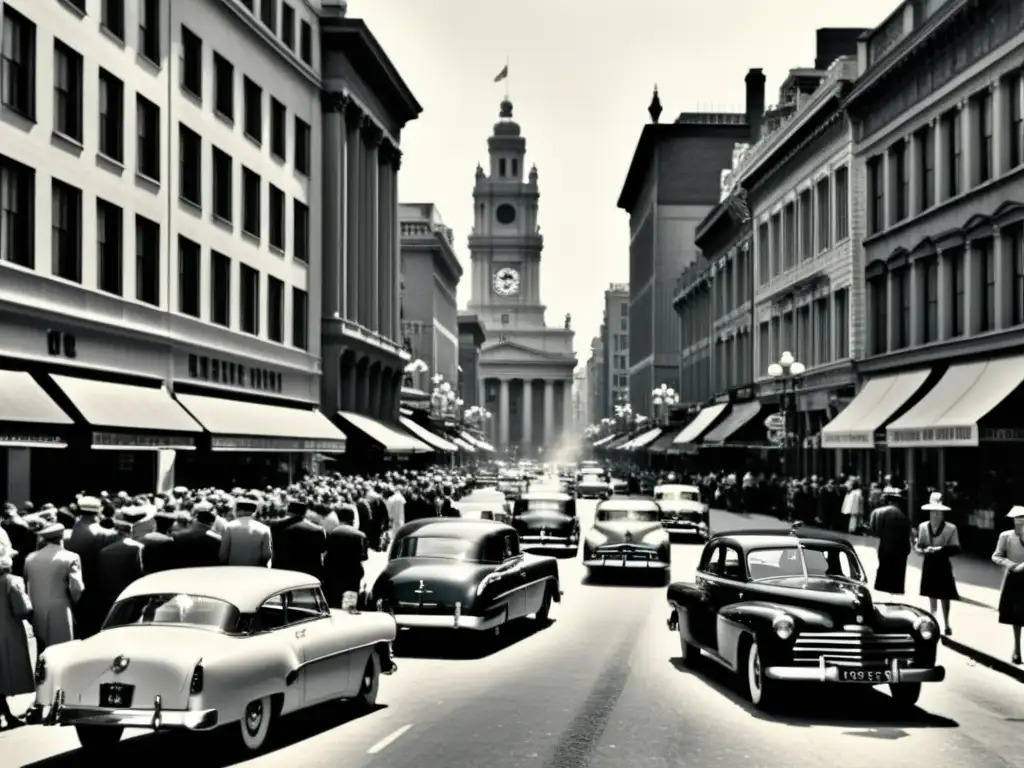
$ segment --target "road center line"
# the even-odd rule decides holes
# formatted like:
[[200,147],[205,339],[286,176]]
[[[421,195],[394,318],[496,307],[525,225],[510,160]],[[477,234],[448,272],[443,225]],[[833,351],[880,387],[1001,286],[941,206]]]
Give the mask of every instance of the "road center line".
[[396,741],[409,730],[413,727],[413,724],[408,724],[399,728],[379,741],[367,750],[367,754],[376,754],[382,751]]

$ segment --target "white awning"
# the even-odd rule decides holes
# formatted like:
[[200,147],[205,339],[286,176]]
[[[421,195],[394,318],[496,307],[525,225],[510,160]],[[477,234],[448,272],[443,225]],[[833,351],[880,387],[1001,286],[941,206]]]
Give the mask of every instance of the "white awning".
[[705,436],[703,443],[707,445],[723,445],[727,443],[728,439],[760,414],[762,406],[758,400],[744,403],[738,403],[734,405],[730,414]]
[[933,388],[911,409],[887,428],[887,439],[891,447],[975,447],[979,445],[979,421],[995,408],[1024,381],[1024,357],[1010,357],[996,360],[952,365]]
[[29,434],[17,429],[18,434],[0,434],[0,446],[20,447],[63,448],[68,447],[64,439],[43,432],[52,432],[53,428],[71,426],[74,422],[50,397],[30,373],[24,371],[0,370],[0,423],[26,425],[45,426],[50,429],[39,429],[40,435]]
[[702,436],[707,431],[726,408],[728,404],[715,404],[702,409],[696,416],[676,437],[673,441],[673,445],[680,445],[693,442]]
[[476,448],[469,443],[465,440],[459,437],[452,438],[456,445],[468,453],[476,453]]
[[872,378],[864,385],[848,406],[823,428],[820,434],[822,448],[839,449],[872,449],[875,444],[875,433],[921,388],[930,374],[928,369]]
[[439,451],[453,453],[458,451],[458,446],[433,433],[421,425],[405,417],[399,417],[400,424],[412,433],[415,437]]
[[491,444],[464,431],[460,431],[459,436],[464,442],[468,443],[471,447],[488,452],[495,452],[495,450]]
[[603,446],[609,443],[613,440],[619,435],[613,433],[612,435],[608,435],[598,440],[592,444],[592,448],[598,448]]
[[399,410],[400,415],[403,416],[410,417],[414,415],[413,410],[404,407],[400,407]]
[[642,434],[629,443],[624,449],[629,450],[637,450],[647,446],[659,437],[662,432],[662,428],[653,428]]
[[346,422],[372,441],[381,446],[385,452],[398,454],[409,453],[430,453],[435,452],[433,448],[410,435],[405,434],[373,418],[353,412],[342,411],[337,414]]

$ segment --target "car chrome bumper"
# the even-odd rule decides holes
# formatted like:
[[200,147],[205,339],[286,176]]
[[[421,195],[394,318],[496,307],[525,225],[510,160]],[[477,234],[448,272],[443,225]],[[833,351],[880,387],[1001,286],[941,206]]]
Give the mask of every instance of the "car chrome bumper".
[[604,568],[615,569],[661,570],[666,570],[670,568],[670,563],[658,560],[634,560],[618,558],[596,558],[585,560],[583,564],[585,568],[598,569]]
[[551,536],[525,535],[520,537],[522,548],[562,549],[575,551],[579,546],[578,542],[573,542],[570,538],[562,536]]
[[102,726],[115,726],[129,728],[143,728],[152,730],[177,729],[196,731],[210,730],[216,727],[219,719],[217,710],[163,710],[160,696],[155,697],[152,709],[124,709],[90,706],[66,706],[64,692],[58,688],[43,723],[47,726],[68,726],[79,725]]
[[941,666],[926,668],[914,668],[902,667],[895,663],[884,669],[871,669],[871,673],[881,673],[882,679],[846,680],[840,681],[840,667],[825,664],[823,658],[818,665],[813,667],[770,666],[765,669],[765,676],[774,680],[796,682],[816,682],[871,685],[909,683],[940,682],[945,679],[945,669]]
[[485,618],[477,616],[457,615],[451,615],[394,614],[394,619],[399,629],[457,629],[475,631],[486,631],[502,625],[504,621],[504,614],[502,613],[490,618]]
[[702,522],[698,522],[682,520],[661,520],[662,528],[668,531],[682,533],[686,532],[703,534],[707,532],[707,526]]

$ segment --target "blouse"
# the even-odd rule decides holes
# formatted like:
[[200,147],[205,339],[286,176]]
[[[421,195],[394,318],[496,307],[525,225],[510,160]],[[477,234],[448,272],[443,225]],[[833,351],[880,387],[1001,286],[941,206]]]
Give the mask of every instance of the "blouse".
[[995,564],[1004,568],[1003,581],[1004,586],[1009,571],[1017,565],[1024,562],[1024,543],[1014,530],[1002,531],[997,540],[996,547],[991,559]]
[[949,554],[953,554],[961,548],[957,527],[952,523],[945,521],[933,538],[929,520],[919,524],[916,549],[920,552],[929,547],[936,547],[949,548]]

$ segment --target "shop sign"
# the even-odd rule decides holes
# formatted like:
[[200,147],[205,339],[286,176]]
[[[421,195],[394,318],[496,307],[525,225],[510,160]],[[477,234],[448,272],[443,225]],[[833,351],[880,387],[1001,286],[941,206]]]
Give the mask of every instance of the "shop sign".
[[1016,428],[983,428],[980,433],[980,440],[986,442],[1024,442],[1024,429]]
[[346,451],[346,441],[292,439],[288,438],[232,437],[224,437],[214,436],[211,440],[211,446],[214,451],[241,451],[295,453],[341,453]]
[[891,446],[914,447],[952,447],[959,446],[974,447],[978,445],[978,429],[976,425],[964,426],[935,427],[925,428],[900,428],[887,430],[888,441]]
[[110,448],[168,450],[195,450],[195,442],[193,438],[167,435],[160,435],[146,434],[140,435],[112,432],[93,432],[92,437],[92,448]]
[[823,432],[821,435],[821,447],[826,448],[842,449],[851,448],[872,448],[875,444],[875,436],[873,432],[867,431],[859,432]]
[[41,435],[14,435],[0,434],[0,445],[16,448],[20,446],[25,447],[43,447],[62,448],[66,447],[65,441],[60,437]]

